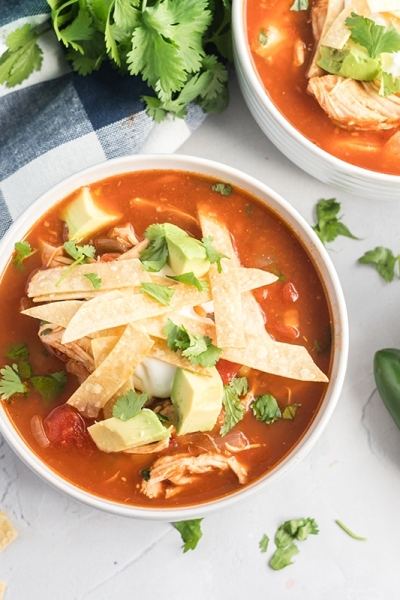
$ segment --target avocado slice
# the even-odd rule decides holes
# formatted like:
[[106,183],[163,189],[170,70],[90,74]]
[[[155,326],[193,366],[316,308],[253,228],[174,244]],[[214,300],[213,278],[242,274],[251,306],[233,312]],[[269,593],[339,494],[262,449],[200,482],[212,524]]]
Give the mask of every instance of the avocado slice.
[[68,239],[79,241],[88,237],[99,230],[110,225],[115,221],[119,219],[118,215],[108,213],[99,208],[95,203],[88,187],[83,187],[78,197],[70,204],[69,204],[60,217],[65,221],[68,228]]
[[343,49],[340,50],[326,46],[320,46],[321,59],[318,61],[318,65],[327,72],[341,76],[345,78],[349,78],[361,81],[370,81],[376,78],[382,68],[381,61],[377,58],[371,58],[366,50],[362,47],[350,40]]
[[88,431],[96,445],[102,451],[107,453],[116,452],[120,452],[132,448],[141,446],[166,439],[171,435],[172,427],[167,428],[163,426],[156,414],[151,410],[144,408],[132,418],[125,421],[115,417],[112,417],[96,423],[88,427]]
[[206,249],[200,241],[187,235],[171,235],[166,234],[166,238],[168,249],[168,263],[176,275],[180,275],[184,273],[193,272],[196,277],[201,277],[207,273],[210,267],[210,263],[207,257]]
[[208,431],[213,429],[222,408],[223,386],[222,380],[216,368],[215,367],[208,369],[208,375],[199,374],[178,368],[174,378],[171,395],[171,399],[175,409],[175,417],[177,432],[180,435],[200,431]]

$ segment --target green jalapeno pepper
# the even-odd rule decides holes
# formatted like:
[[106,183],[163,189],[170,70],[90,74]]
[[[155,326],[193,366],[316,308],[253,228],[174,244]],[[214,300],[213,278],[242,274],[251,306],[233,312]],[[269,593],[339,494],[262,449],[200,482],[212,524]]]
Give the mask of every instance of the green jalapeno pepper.
[[374,358],[374,376],[378,391],[384,404],[400,430],[400,349],[395,349],[389,348],[376,351]]

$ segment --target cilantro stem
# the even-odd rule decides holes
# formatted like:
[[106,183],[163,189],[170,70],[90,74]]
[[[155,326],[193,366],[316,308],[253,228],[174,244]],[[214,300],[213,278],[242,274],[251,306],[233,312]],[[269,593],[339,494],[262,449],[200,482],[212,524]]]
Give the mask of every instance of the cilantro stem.
[[72,268],[81,263],[85,260],[86,257],[83,255],[78,259],[77,259],[72,263],[69,266],[66,270],[62,275],[58,281],[56,282],[55,287],[58,287],[72,269]]
[[339,520],[337,520],[339,519],[335,520],[336,524],[351,537],[354,539],[361,541],[365,541],[368,539],[367,538],[359,536],[355,534],[346,526]]

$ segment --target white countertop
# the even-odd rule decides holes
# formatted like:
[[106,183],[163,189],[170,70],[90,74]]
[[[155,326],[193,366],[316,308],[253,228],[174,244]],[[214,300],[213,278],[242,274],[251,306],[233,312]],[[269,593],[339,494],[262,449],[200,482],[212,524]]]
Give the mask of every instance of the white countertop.
[[[7,513],[18,532],[18,537],[0,556],[0,578],[7,586],[4,600],[150,600],[167,597],[176,600],[255,600],[268,598],[274,600],[393,600],[400,597],[399,541],[400,527],[400,433],[380,400],[374,384],[372,365],[374,351],[384,347],[400,347],[400,278],[387,285],[372,267],[356,264],[359,257],[380,244],[400,253],[400,202],[368,201],[332,188],[303,173],[276,150],[253,121],[235,81],[231,86],[231,103],[225,114],[209,116],[178,152],[208,158],[236,167],[264,182],[287,199],[311,225],[315,223],[314,210],[318,199],[335,197],[340,202],[344,221],[359,241],[341,237],[330,245],[329,253],[338,272],[348,306],[350,329],[350,358],[344,388],[331,422],[305,459],[275,485],[253,499],[208,517],[202,522],[203,536],[195,550],[183,554],[180,535],[169,523],[134,520],[103,514],[69,499],[42,482],[14,454],[0,435],[0,509]],[[267,566],[274,546],[272,540],[278,526],[286,520],[301,517],[314,517],[321,533],[297,544],[301,553],[294,557],[294,564],[278,572]],[[334,519],[339,519],[357,534],[367,537],[367,541],[355,541],[340,529]],[[267,554],[261,553],[258,544],[264,532],[271,538]]]

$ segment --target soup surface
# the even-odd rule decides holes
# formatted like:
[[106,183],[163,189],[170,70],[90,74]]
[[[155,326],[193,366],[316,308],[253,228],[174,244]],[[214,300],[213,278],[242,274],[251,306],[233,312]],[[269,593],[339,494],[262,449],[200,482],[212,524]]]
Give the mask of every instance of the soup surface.
[[[246,11],[248,38],[252,56],[256,70],[268,95],[279,110],[288,121],[309,140],[332,155],[349,163],[374,171],[396,175],[400,175],[400,166],[398,158],[399,147],[395,135],[399,128],[376,131],[351,131],[338,126],[330,119],[312,95],[307,92],[308,79],[307,73],[314,50],[314,41],[311,24],[311,0],[309,10],[294,11],[289,9],[294,3],[290,0],[271,0],[265,1],[247,0]],[[271,44],[263,48],[263,41],[267,35],[273,36]]]
[[[25,238],[36,253],[24,260],[23,266],[11,262],[1,278],[0,306],[6,326],[1,329],[0,346],[3,367],[12,365],[26,386],[26,392],[3,396],[3,404],[12,422],[29,447],[54,471],[77,486],[95,495],[129,505],[160,507],[185,506],[221,497],[249,484],[275,467],[300,440],[314,419],[325,393],[331,362],[331,318],[326,296],[318,274],[307,253],[290,229],[258,200],[239,189],[220,188],[209,178],[191,173],[163,171],[144,171],[112,177],[91,185],[89,192],[99,208],[119,216],[116,222],[83,241],[96,247],[95,259],[88,262],[92,269],[99,263],[117,265],[127,249],[107,245],[113,227],[132,225],[139,244],[143,242],[146,229],[153,224],[173,223],[198,240],[202,238],[198,214],[199,210],[228,231],[236,255],[219,261],[223,272],[227,263],[273,274],[276,280],[251,291],[266,327],[256,333],[255,342],[281,352],[281,367],[290,373],[294,362],[289,350],[295,345],[306,349],[307,357],[321,373],[321,380],[312,375],[309,381],[274,374],[248,365],[219,357],[216,367],[224,385],[225,400],[214,424],[202,431],[177,432],[176,408],[168,398],[158,398],[149,393],[146,407],[163,415],[161,423],[172,432],[166,441],[147,444],[144,453],[118,451],[102,452],[94,442],[86,429],[106,417],[107,404],[92,417],[68,403],[90,376],[90,367],[83,368],[79,358],[51,345],[50,336],[61,328],[21,312],[35,306],[51,307],[45,301],[35,302],[26,294],[35,274],[57,269],[64,274],[68,266],[51,267],[54,256],[72,262],[63,248],[66,237],[65,224],[61,217],[82,191],[78,190],[41,217]],[[156,461],[177,460],[176,472],[169,471],[150,494],[148,487]],[[56,386],[59,395],[50,394],[32,376],[47,376],[66,372],[66,386]],[[234,399],[239,416],[233,419],[226,390],[238,378],[248,384]],[[195,308],[206,327],[214,327],[213,305],[207,302]],[[260,397],[272,399],[275,412],[261,420],[263,408],[256,412],[255,403]],[[98,332],[76,341],[92,361],[93,337],[99,336]],[[87,306],[99,299],[83,293],[76,296]],[[124,288],[120,295],[138,297],[138,290]],[[246,337],[252,316],[244,312],[243,319]],[[193,285],[170,281],[172,285],[194,289]],[[108,312],[112,313],[114,304],[110,295]],[[215,262],[214,276],[218,278],[220,269]],[[75,265],[63,279],[73,276]],[[55,251],[49,260],[49,244]],[[18,355],[16,344],[25,349]],[[211,271],[201,277],[207,282]],[[150,300],[155,305],[161,304],[155,299]],[[198,460],[205,460],[202,469]],[[152,377],[160,378],[156,370]]]

